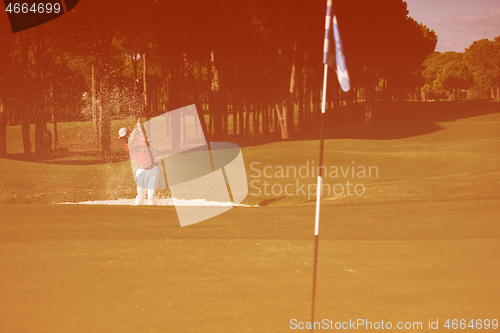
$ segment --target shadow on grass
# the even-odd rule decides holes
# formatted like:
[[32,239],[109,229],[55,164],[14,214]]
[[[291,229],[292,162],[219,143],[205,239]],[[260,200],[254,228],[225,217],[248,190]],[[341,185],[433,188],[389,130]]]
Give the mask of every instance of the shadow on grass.
[[398,106],[398,103],[394,103],[395,107],[399,114],[401,120],[430,120],[438,122],[447,122],[474,117],[497,113],[500,113],[500,100],[494,100],[488,99],[486,100],[466,100],[447,102],[442,101],[438,102],[404,102],[402,106]]
[[40,163],[64,165],[92,165],[116,163],[127,161],[129,161],[129,155],[124,151],[112,151],[107,162],[104,160],[102,152],[99,150],[89,150],[87,151],[83,150],[71,151],[67,149],[60,149],[40,156],[34,153],[27,156],[23,153],[13,153],[7,154],[4,158],[13,160],[35,162]]
[[[325,128],[324,139],[348,139],[371,140],[390,140],[401,139],[428,134],[444,129],[444,127],[429,121],[386,121],[382,122],[358,123]],[[257,146],[271,143],[288,141],[289,142],[311,140],[320,140],[320,131],[316,130],[309,132],[296,134],[295,136],[287,140],[283,140],[280,138],[258,139],[252,140],[231,140],[231,138],[228,140],[237,144],[241,147],[246,147]]]
[[259,206],[269,206],[269,205],[281,200],[287,197],[285,196],[281,197],[280,197],[268,199],[264,200],[259,203]]
[[[328,116],[325,120],[325,139],[349,139],[372,140],[390,140],[401,139],[433,133],[445,129],[437,122],[448,122],[485,115],[500,113],[500,100],[468,100],[464,101],[442,102],[406,102],[402,103],[394,102],[387,105],[378,100],[374,105],[372,122],[364,123],[364,101],[342,108],[341,112]],[[257,146],[269,143],[285,141],[277,136],[265,139],[259,138],[254,139],[237,137],[227,140],[236,143],[241,147]],[[296,133],[287,141],[320,140],[320,130],[316,130],[303,133]]]
[[[413,137],[432,133],[445,129],[437,122],[447,122],[490,114],[500,113],[500,100],[468,100],[464,101],[444,102],[395,102],[387,104],[377,100],[374,105],[372,122],[364,123],[364,101],[341,108],[327,111],[325,126],[325,139],[392,140]],[[27,156],[21,153],[8,154],[4,158],[15,160],[65,165],[92,165],[124,162],[129,160],[128,154],[123,150],[112,150],[106,162],[100,149],[86,149],[83,144],[79,149],[71,150],[63,147],[48,155],[40,157],[34,154]],[[279,133],[267,135],[264,139],[261,135],[253,138],[249,136],[228,136],[221,140],[212,139],[211,141],[222,141],[233,142],[242,147],[253,147],[278,142],[288,142],[308,140],[319,140],[321,131],[313,128],[319,128],[319,124],[315,124],[303,132],[294,133],[290,139],[286,140],[281,139]]]

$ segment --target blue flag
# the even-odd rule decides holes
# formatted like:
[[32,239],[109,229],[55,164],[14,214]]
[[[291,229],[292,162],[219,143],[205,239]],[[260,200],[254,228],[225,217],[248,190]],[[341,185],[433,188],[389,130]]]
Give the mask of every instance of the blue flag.
[[[332,1],[328,0],[325,31],[324,52],[323,62],[336,70],[337,76],[342,90],[346,92],[350,90],[350,81],[347,68],[340,35],[335,14],[332,21]],[[332,41],[332,35],[331,31],[333,31],[333,43],[329,43]],[[333,52],[332,44],[335,44],[335,49]],[[331,29],[329,27],[333,25]]]

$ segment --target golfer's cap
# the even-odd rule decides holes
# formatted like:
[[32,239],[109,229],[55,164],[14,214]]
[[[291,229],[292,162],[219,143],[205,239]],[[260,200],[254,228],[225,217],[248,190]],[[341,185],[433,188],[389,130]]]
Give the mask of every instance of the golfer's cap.
[[128,128],[124,128],[126,127],[122,128],[119,131],[119,137],[122,138],[126,136],[129,131]]

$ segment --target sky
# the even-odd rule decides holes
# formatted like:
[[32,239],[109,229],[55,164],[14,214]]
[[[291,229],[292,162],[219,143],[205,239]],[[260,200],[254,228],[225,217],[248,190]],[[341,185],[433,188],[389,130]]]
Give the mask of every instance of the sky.
[[443,52],[450,51],[463,52],[473,41],[483,39],[493,40],[495,37],[500,35],[500,0],[405,0],[408,6],[409,15],[419,22],[424,24],[429,28],[434,30],[438,37],[438,42],[436,47],[436,51]]

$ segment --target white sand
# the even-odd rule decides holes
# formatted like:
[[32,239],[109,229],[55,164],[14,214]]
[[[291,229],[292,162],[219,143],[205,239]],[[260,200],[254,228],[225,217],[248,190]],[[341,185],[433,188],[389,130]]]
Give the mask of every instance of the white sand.
[[[229,202],[225,202],[207,201],[203,199],[185,200],[187,199],[177,199],[174,198],[170,199],[157,199],[157,206],[221,206],[227,206],[250,207],[255,207],[253,206],[233,203]],[[107,200],[95,201],[73,202],[64,202],[58,204],[77,204],[100,205],[135,205],[135,198],[133,199],[127,199]],[[143,202],[147,205],[147,199]]]

